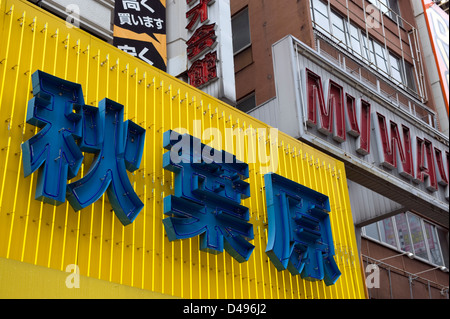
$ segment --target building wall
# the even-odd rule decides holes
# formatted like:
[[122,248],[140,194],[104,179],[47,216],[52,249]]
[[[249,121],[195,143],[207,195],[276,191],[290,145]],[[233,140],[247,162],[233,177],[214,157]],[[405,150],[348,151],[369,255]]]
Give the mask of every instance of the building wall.
[[[418,260],[409,258],[405,255],[400,255],[400,253],[385,246],[363,237],[361,240],[361,248],[362,262],[366,271],[366,278],[375,272],[367,265],[378,265],[380,272],[380,276],[379,287],[368,288],[370,298],[377,299],[448,299],[448,294],[449,274]],[[423,271],[427,271],[417,275],[413,275]],[[410,278],[414,279],[410,285]],[[369,277],[368,281],[372,281]]]
[[[114,23],[113,19],[114,5],[114,0],[28,0],[31,2],[44,9],[48,10],[54,14],[64,19],[68,18],[69,15],[74,18],[73,22],[78,23],[81,28],[89,32],[110,43],[113,41],[113,27]],[[76,7],[79,11],[73,11]]]
[[[231,12],[232,16],[248,6],[251,38],[251,47],[235,55],[236,88],[237,100],[255,91],[257,106],[276,96],[274,83],[272,53],[271,48],[273,44],[289,34],[313,48],[316,46],[313,31],[309,1],[300,1],[288,0],[281,5],[277,2],[263,1],[231,0]],[[385,16],[383,20],[385,32],[380,28],[368,28],[369,35],[384,44],[385,37],[388,48],[400,56],[402,55],[400,47],[403,47],[405,60],[412,64],[412,58],[409,49],[410,45],[407,34],[411,27],[417,28],[411,3],[407,1],[399,1],[401,15],[411,26],[404,24],[404,28],[400,28],[401,44],[397,25],[393,20]],[[353,23],[365,30],[363,2],[367,6],[370,2],[361,0],[332,0],[330,6],[345,17],[348,13]],[[436,111],[434,99],[425,66],[425,83],[428,94],[428,100],[424,104],[432,110]],[[323,48],[329,55],[335,55],[335,47]],[[391,88],[382,88],[390,93]]]
[[[267,1],[254,1],[232,0],[232,16],[248,6],[251,38],[251,47],[235,55],[235,67],[238,99],[255,91],[257,108],[251,111],[250,114],[276,126],[292,135],[297,137],[301,126],[296,116],[300,111],[294,108],[298,84],[291,80],[290,70],[296,68],[285,67],[279,74],[283,79],[283,84],[276,85],[277,89],[273,88],[271,83],[276,80],[273,74],[273,59],[272,54],[276,49],[268,48],[286,35],[291,34],[309,46],[315,48],[314,38],[309,8],[309,1],[302,1],[281,6]],[[370,289],[370,297],[382,299],[397,298],[430,298],[435,299],[448,298],[448,274],[439,269],[431,270],[434,266],[404,256],[393,260],[391,266],[380,265],[381,287]],[[412,196],[385,190],[390,189],[391,183],[379,183],[379,190],[383,188],[383,194],[391,199],[383,198],[378,193],[372,192],[375,197],[358,196],[355,191],[352,195],[361,205],[351,207],[355,219],[364,218],[378,210],[385,216],[396,214],[405,210],[413,201]],[[361,251],[364,267],[379,260],[399,253],[384,246],[362,238]],[[385,17],[387,43],[391,44],[390,49],[401,55],[397,25],[393,21]],[[360,22],[360,27],[364,29],[365,25],[361,19],[364,15],[362,0],[348,0],[349,15],[352,20]],[[410,1],[399,1],[401,16],[415,28],[417,26]],[[424,74],[428,100],[424,105],[434,111],[436,110],[425,60],[423,60]],[[347,1],[331,0],[331,6],[345,17],[347,13],[347,6],[343,6]],[[353,174],[358,176],[357,181],[362,184],[372,182],[365,171],[360,171]],[[403,49],[409,51],[409,43],[406,36],[409,29],[405,26],[401,31]],[[329,55],[339,56],[334,43],[326,47],[319,48]],[[448,208],[443,207],[440,219],[448,229]],[[369,29],[368,32],[382,43],[384,40],[380,30]],[[433,220],[438,220],[433,216],[427,214],[432,210],[426,208],[410,207],[421,211]],[[369,73],[363,76],[376,82],[380,77],[373,72],[365,72]],[[288,61],[287,51],[280,48],[282,61]],[[405,61],[412,63],[412,57],[405,54]],[[347,175],[351,174],[353,163],[347,167]],[[426,270],[430,270],[415,278],[414,274]],[[391,83],[392,92],[401,91]],[[430,129],[432,137],[439,133],[435,130]],[[391,270],[390,284],[387,270],[390,266]],[[319,145],[318,140],[313,140],[310,145]],[[284,21],[277,18],[281,16],[290,17]],[[438,126],[430,125],[442,131],[443,125]],[[413,279],[410,286],[409,274]],[[264,29],[270,25],[271,31]],[[299,32],[301,22],[303,30]],[[336,64],[342,60],[336,58]],[[390,92],[384,86],[383,91]],[[346,67],[352,68],[349,62]],[[303,10],[295,10],[301,6]],[[356,188],[360,184],[352,184]],[[368,206],[361,209],[362,204]],[[343,152],[347,157],[349,152]],[[422,46],[419,51],[424,52]],[[382,218],[377,215],[376,220]],[[395,266],[401,270],[394,270]],[[425,44],[419,39],[421,45]],[[393,198],[398,202],[393,202]]]
[[[201,138],[205,129],[217,128],[222,132],[227,128],[245,130],[250,127],[270,130],[269,126],[139,60],[79,29],[67,27],[64,21],[26,1],[16,0],[0,0],[0,93],[0,257],[63,272],[69,264],[77,264],[82,276],[142,289],[161,294],[187,298],[365,298],[364,282],[357,250],[343,163],[316,150],[280,132],[276,135],[254,134],[255,144],[270,154],[271,163],[249,163],[249,180],[251,197],[241,203],[250,210],[250,221],[253,225],[255,249],[247,262],[239,263],[226,253],[215,255],[200,251],[198,237],[169,243],[162,221],[164,217],[163,201],[166,196],[173,194],[174,182],[172,173],[163,170],[163,133],[171,129],[184,128],[195,137]],[[85,104],[96,107],[102,99],[109,98],[125,106],[124,120],[130,119],[146,130],[145,146],[140,169],[127,176],[145,207],[131,225],[123,226],[116,217],[107,196],[76,213],[67,202],[57,206],[35,200],[37,173],[25,178],[23,172],[21,144],[36,134],[39,129],[27,123],[27,102],[33,97],[31,76],[37,69],[82,85]],[[326,286],[323,281],[311,282],[284,271],[277,271],[265,253],[268,233],[268,221],[264,195],[264,173],[272,171],[329,196],[331,205],[331,223],[336,254],[335,258],[342,275],[334,286]],[[211,145],[223,149],[246,161],[250,155],[235,144],[229,148],[224,135]],[[15,290],[4,277],[0,276],[0,296],[9,296]],[[79,178],[87,174],[88,157],[80,170]],[[30,281],[23,290],[35,289],[40,281]],[[244,150],[251,149],[252,138],[244,139]],[[211,142],[206,135],[202,142]]]
[[231,14],[232,16],[247,6],[249,9],[249,17],[251,40],[252,44],[251,47],[240,53],[235,56],[236,86],[236,94],[238,100],[248,94],[255,90],[256,96],[256,105],[262,104],[276,95],[274,83],[274,79],[272,55],[272,45],[277,41],[289,34],[293,35],[297,38],[311,46],[313,45],[312,23],[310,17],[309,5],[308,1],[285,0],[282,4],[278,1],[267,1],[259,0],[255,1],[243,0],[231,0]]
[[[347,176],[352,181],[380,194],[401,205],[382,205],[380,210],[376,209],[380,213],[375,217],[375,206],[374,197],[370,196],[369,209],[355,210],[365,205],[352,207],[357,223],[373,222],[373,218],[382,219],[384,214],[391,214],[403,208],[417,211],[443,226],[448,228],[448,199],[446,195],[446,185],[437,184],[437,192],[430,192],[424,183],[418,184],[401,176],[396,169],[384,169],[384,152],[382,148],[377,147],[379,139],[377,119],[377,112],[385,114],[395,123],[402,123],[411,129],[411,136],[424,136],[444,152],[448,145],[448,139],[442,134],[411,114],[409,110],[400,108],[389,100],[384,93],[377,91],[365,81],[352,74],[347,68],[333,61],[292,37],[288,36],[275,44],[273,48],[275,77],[277,90],[277,103],[264,103],[249,113],[253,116],[257,116],[263,121],[272,123],[282,131],[325,151],[346,163]],[[320,75],[322,82],[331,79],[343,86],[343,91],[353,96],[359,96],[371,105],[370,119],[372,123],[366,139],[370,142],[370,150],[363,154],[356,150],[352,137],[348,136],[344,142],[335,140],[332,134],[326,135],[319,131],[319,122],[316,126],[307,124],[310,112],[315,107],[306,98],[308,94],[306,83],[306,69]],[[353,191],[350,196],[355,196],[356,203],[362,200]],[[338,123],[331,128],[338,129]],[[418,176],[419,172],[414,171],[414,176]],[[348,124],[345,129],[349,129]]]

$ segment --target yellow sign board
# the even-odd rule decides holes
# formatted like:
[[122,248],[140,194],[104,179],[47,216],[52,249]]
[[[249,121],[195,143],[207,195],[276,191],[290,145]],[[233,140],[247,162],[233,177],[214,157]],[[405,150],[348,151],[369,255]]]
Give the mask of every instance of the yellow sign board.
[[[182,298],[365,298],[363,277],[357,249],[344,167],[342,163],[298,141],[183,82],[70,25],[26,1],[16,0],[0,0],[0,168],[0,257],[45,267],[64,272],[72,264],[84,276]],[[107,98],[124,105],[124,120],[130,120],[146,130],[145,143],[140,168],[127,176],[144,207],[132,224],[124,226],[115,216],[107,196],[76,213],[67,202],[54,206],[34,199],[36,188],[36,173],[24,178],[21,145],[40,130],[27,123],[27,103],[33,97],[31,76],[37,69],[65,80],[82,84],[85,105],[98,107],[101,100]],[[198,237],[170,242],[164,227],[164,199],[174,193],[174,173],[163,169],[164,133],[171,130],[187,133],[205,144],[235,155],[238,160],[248,163],[248,181],[251,196],[242,200],[241,205],[247,207],[254,233],[251,243],[255,248],[247,261],[240,263],[227,254],[209,254],[198,249],[200,245]],[[277,270],[265,252],[268,241],[268,215],[266,207],[264,174],[272,172],[327,196],[330,203],[330,220],[335,252],[334,261],[342,274],[335,284],[328,286],[322,281],[308,281],[285,270]],[[84,153],[85,159],[74,181],[86,175],[94,156]],[[0,280],[0,290],[7,289]],[[26,289],[43,289],[38,287],[22,287]]]

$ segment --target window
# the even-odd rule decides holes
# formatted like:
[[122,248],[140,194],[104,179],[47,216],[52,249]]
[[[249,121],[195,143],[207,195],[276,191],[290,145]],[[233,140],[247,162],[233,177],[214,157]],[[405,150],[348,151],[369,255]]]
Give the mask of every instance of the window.
[[420,219],[416,216],[411,214],[407,214],[409,223],[412,241],[413,242],[414,254],[424,259],[428,259],[427,250],[426,252],[425,242],[422,230]]
[[[336,42],[345,48],[347,47],[347,38],[346,23],[343,18],[332,10],[329,12],[327,4],[326,4],[319,0],[312,0],[311,5],[313,20],[315,22],[315,26],[320,32],[324,32],[332,35],[332,40]],[[330,22],[331,24],[331,33],[330,30]]]
[[[398,2],[398,0],[369,0],[372,4],[378,8],[382,13],[387,15],[389,17],[396,22],[397,22],[396,14],[400,16],[400,12]],[[401,21],[400,19],[399,22]]]
[[377,68],[386,74],[388,73],[388,69],[386,52],[384,47],[380,44],[377,42],[373,40],[371,40],[372,46],[373,44],[373,49],[374,53],[371,55],[375,54],[375,60]]
[[331,12],[332,32],[333,36],[333,40],[345,48],[347,47],[346,34],[344,19],[332,11]]
[[390,54],[391,76],[397,83],[403,84],[405,82],[403,79],[403,74],[402,69],[403,69],[401,65],[401,60],[391,53]]
[[438,265],[443,265],[443,259],[442,261],[441,251],[438,238],[437,233],[436,227],[427,222],[424,222],[425,229],[426,233],[426,238],[428,246],[430,253],[431,262]]
[[[315,30],[327,36],[345,50],[353,54],[353,56],[364,61],[373,69],[392,80],[395,84],[409,90],[412,93],[417,93],[414,77],[415,70],[413,66],[387,50],[386,46],[367,36],[366,32],[362,29],[354,25],[334,11],[327,3],[320,0],[310,0],[311,8],[311,12]],[[389,15],[394,12],[399,13],[398,4],[398,0],[371,0],[372,5],[378,7],[384,14]]]
[[448,239],[449,234],[447,230],[440,228],[435,227],[438,235],[438,239],[440,246],[442,254],[443,260],[444,265],[448,268],[450,267],[449,262],[449,257],[450,251]]
[[442,247],[448,247],[446,237],[449,234],[441,229],[439,230],[436,226],[413,214],[409,213],[403,213],[363,227],[363,234],[379,242],[381,242],[401,251],[413,253],[417,257],[430,262],[435,265],[443,265],[448,266],[448,252],[444,257]]
[[363,227],[365,228],[365,232],[367,236],[371,237],[371,238],[379,240],[379,235],[376,223]]
[[248,95],[237,101],[237,103],[236,107],[240,110],[244,112],[248,112],[255,108],[256,106],[256,102],[255,93],[253,92]]
[[385,13],[389,11],[388,0],[369,0],[372,4],[378,8],[383,13]]
[[382,72],[386,76],[388,73],[388,65],[386,52],[385,47],[380,44],[375,40],[371,39],[367,42],[366,36],[364,39],[364,48],[369,51],[362,55],[367,58],[370,62],[370,66],[375,69]]
[[320,32],[330,33],[330,30],[328,14],[328,8],[326,4],[319,0],[313,0],[311,3],[312,13],[314,23],[315,21],[315,26],[317,27]]
[[400,250],[408,252],[413,252],[412,249],[411,241],[410,237],[408,224],[406,219],[406,215],[403,213],[398,215],[397,216],[396,214],[395,219],[397,230],[399,241]]
[[349,29],[350,39],[350,46],[353,51],[354,54],[357,54],[358,57],[361,57],[361,47],[360,34],[359,29],[352,24],[351,24]]
[[[395,21],[396,21],[396,19],[395,15],[401,16],[399,7],[398,0],[389,0],[389,5],[390,9],[396,14],[394,14],[393,15],[391,11],[391,18]],[[399,22],[401,23],[401,21],[399,18]]]
[[248,8],[244,9],[232,17],[232,23],[233,45],[233,50],[234,54],[238,53],[244,49],[251,45],[250,29],[249,24]]
[[381,237],[381,241],[385,243],[395,247],[397,246],[396,242],[394,225],[393,224],[393,219],[389,218],[378,222]]
[[362,45],[362,56],[365,61],[373,61],[375,60],[373,56],[372,58],[369,53],[370,52],[369,47],[369,41],[366,36],[366,35],[361,33]]
[[414,73],[414,67],[409,63],[405,62],[405,72],[407,85],[408,89],[412,91],[413,92],[417,92],[416,83],[414,77],[415,77]]
[[380,9],[381,13],[392,19],[396,23],[398,22],[399,26],[403,26],[403,22],[401,18],[397,20],[397,16],[401,16],[400,13],[400,8],[398,4],[398,0],[369,0],[373,5],[379,9]]

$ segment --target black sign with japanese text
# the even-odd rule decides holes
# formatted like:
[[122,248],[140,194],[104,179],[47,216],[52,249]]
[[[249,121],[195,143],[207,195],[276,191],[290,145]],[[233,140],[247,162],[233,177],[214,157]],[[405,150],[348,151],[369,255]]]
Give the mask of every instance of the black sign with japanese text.
[[113,44],[120,49],[166,72],[167,57],[166,50],[166,10],[165,6],[166,0],[115,0],[114,27],[114,37]]
[[115,46],[123,51],[144,61],[160,69],[165,71],[166,67],[166,63],[165,62],[153,44],[154,43],[136,40],[120,38],[115,38]]

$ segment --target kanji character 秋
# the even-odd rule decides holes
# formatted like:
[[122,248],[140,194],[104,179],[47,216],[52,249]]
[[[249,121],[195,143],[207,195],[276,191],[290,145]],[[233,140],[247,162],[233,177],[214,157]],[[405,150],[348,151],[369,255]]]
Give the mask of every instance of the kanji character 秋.
[[108,99],[103,99],[99,104],[98,108],[86,105],[82,109],[82,113],[84,125],[80,148],[86,152],[96,153],[96,156],[87,174],[83,177],[67,186],[68,200],[75,210],[79,210],[92,204],[100,198],[106,190],[110,202],[116,215],[124,226],[131,223],[143,208],[143,204],[134,190],[127,175],[127,170],[134,171],[139,167],[142,155],[145,136],[145,130],[131,121],[123,122],[123,105]]

